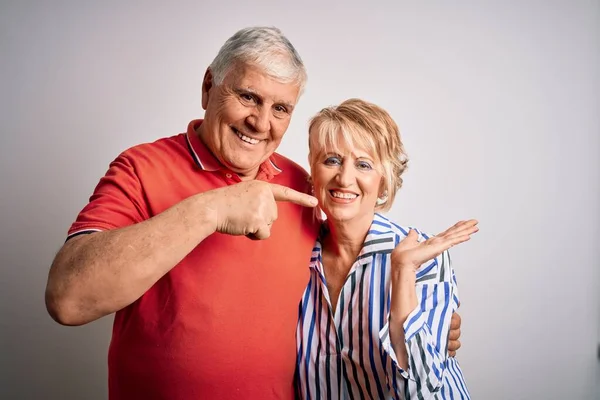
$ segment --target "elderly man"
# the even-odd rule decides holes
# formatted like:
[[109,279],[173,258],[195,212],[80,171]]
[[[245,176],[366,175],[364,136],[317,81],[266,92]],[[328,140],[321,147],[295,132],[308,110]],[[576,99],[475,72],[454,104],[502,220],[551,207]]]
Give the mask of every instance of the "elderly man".
[[116,312],[109,354],[109,395],[111,399],[225,399],[237,397],[261,399],[294,397],[295,331],[298,303],[308,280],[308,264],[318,225],[314,217],[315,198],[309,195],[305,170],[274,152],[281,141],[306,80],[305,66],[291,43],[276,28],[249,28],[239,31],[226,42],[204,75],[202,91],[203,120],[191,120],[185,133],[133,147],[117,157],[68,232],[68,238],[51,266],[46,293],[47,310],[55,320],[64,325],[81,325]]

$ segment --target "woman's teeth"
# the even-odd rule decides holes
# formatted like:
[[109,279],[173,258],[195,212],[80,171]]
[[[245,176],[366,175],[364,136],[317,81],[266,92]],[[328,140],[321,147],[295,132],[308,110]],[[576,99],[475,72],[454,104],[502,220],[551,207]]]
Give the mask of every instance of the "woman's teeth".
[[357,194],[347,193],[338,192],[332,191],[331,193],[333,197],[344,199],[353,199],[357,197],[359,196]]

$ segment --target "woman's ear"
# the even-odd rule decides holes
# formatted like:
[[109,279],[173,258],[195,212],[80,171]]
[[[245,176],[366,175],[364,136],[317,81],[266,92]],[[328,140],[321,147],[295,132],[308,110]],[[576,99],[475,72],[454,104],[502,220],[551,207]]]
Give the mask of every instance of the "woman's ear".
[[379,196],[377,197],[387,197],[387,193],[386,180],[385,176],[382,176],[380,181],[379,192],[378,190]]
[[381,178],[379,193],[376,203],[377,207],[381,207],[382,206],[387,202],[388,198],[388,191],[386,185],[386,181],[384,177]]

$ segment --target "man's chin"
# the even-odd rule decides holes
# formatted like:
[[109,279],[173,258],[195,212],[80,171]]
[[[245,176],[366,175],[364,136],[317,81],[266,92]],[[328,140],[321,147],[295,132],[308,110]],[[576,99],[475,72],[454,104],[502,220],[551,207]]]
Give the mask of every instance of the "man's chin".
[[227,165],[227,168],[239,176],[242,180],[247,179],[254,179],[257,175],[260,167],[260,163],[256,164],[250,165],[249,164],[239,165],[241,164],[234,165],[236,164],[231,164]]

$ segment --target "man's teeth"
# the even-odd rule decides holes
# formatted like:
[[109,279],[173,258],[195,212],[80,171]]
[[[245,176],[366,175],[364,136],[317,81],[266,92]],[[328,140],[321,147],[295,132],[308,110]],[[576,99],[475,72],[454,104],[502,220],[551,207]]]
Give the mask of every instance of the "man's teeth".
[[235,132],[239,138],[248,143],[253,144],[257,144],[261,141],[260,140],[251,138],[240,133],[241,132],[236,131]]
[[336,192],[332,192],[332,196],[337,198],[348,199],[353,199],[357,197],[359,195],[355,194],[347,193]]

